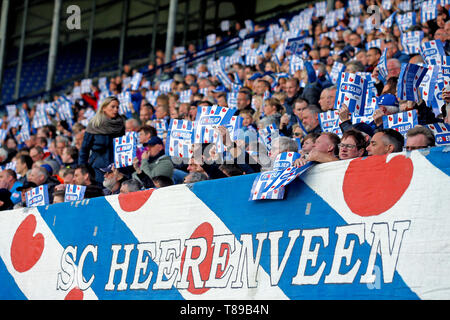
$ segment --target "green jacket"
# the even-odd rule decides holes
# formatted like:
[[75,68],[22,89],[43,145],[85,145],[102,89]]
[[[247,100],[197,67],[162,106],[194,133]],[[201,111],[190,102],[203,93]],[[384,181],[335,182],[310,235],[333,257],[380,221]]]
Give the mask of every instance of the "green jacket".
[[[174,167],[170,157],[166,155],[163,155],[151,163],[145,160],[141,164],[140,168],[148,177],[153,178],[157,176],[166,176],[172,179]],[[142,182],[138,177],[135,171],[132,176],[133,178]]]

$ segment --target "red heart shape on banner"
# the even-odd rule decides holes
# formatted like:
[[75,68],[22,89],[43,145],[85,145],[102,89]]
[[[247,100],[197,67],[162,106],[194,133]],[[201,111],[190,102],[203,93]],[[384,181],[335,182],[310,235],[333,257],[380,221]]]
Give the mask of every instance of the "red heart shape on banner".
[[44,236],[40,233],[33,236],[37,224],[35,215],[29,214],[19,226],[16,231],[12,241],[10,252],[12,265],[17,272],[24,272],[30,270],[37,262],[40,258],[44,249]]
[[402,196],[407,189],[411,181],[413,173],[413,164],[411,160],[402,155],[395,156],[386,164],[387,155],[381,156],[372,156],[364,159],[360,158],[351,161],[345,173],[343,184],[343,192],[345,201],[352,212],[360,216],[371,216],[378,215],[393,207]]
[[[201,279],[205,281],[209,279],[210,274],[214,248],[213,242],[214,230],[210,223],[204,222],[196,228],[192,234],[189,239],[205,238],[207,243],[207,251],[205,259],[199,264],[199,270]],[[229,245],[223,244],[220,250],[220,256],[223,256],[225,250],[227,250],[227,256],[225,266],[218,266],[215,275],[216,279],[219,279],[224,273],[229,262],[231,249]],[[193,294],[202,294],[211,288],[195,288],[193,279],[192,270],[189,270],[188,276],[189,286],[187,290],[188,291]],[[200,255],[200,247],[193,247],[192,252],[191,258],[194,259],[198,258]],[[180,274],[184,273],[183,272],[184,262],[186,258],[186,248],[181,256]]]
[[154,189],[150,189],[146,190],[140,191],[124,194],[125,193],[120,193],[118,197],[119,203],[121,209],[127,212],[132,212],[136,211],[141,208],[150,197]]

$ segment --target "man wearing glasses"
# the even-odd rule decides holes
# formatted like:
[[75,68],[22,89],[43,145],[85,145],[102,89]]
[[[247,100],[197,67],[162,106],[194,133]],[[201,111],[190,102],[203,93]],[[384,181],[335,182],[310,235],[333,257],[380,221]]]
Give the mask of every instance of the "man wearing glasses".
[[407,138],[405,148],[403,148],[407,151],[411,151],[413,150],[422,149],[435,146],[435,137],[432,131],[425,127],[418,125],[408,130],[406,136]]

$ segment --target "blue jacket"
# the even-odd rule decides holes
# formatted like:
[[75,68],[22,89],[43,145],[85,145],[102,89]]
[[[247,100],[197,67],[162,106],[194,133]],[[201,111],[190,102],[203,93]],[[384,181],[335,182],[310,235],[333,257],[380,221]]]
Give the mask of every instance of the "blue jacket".
[[99,169],[107,167],[110,164],[114,162],[114,138],[122,136],[126,133],[124,129],[123,131],[117,134],[112,134],[108,135],[104,134],[94,134],[85,132],[83,141],[79,155],[78,164],[87,164],[92,167],[93,167],[96,173],[96,178],[97,182],[102,183],[103,181],[103,173]]

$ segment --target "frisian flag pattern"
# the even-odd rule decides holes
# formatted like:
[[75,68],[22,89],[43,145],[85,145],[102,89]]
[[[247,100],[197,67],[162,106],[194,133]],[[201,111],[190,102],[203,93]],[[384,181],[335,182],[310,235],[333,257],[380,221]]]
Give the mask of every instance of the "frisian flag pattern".
[[346,68],[345,64],[341,63],[342,62],[335,61],[330,72],[330,76],[333,83],[336,83],[342,71],[343,72],[344,72]]
[[406,12],[408,13],[398,14],[395,17],[396,22],[398,25],[401,32],[405,32],[411,27],[416,25],[416,13],[414,12]]
[[391,10],[392,6],[392,0],[382,0],[382,8],[386,10]]
[[227,93],[227,103],[229,108],[232,108],[237,109],[237,97],[239,92],[237,91],[232,91]]
[[138,137],[136,132],[127,132],[124,136],[120,137],[114,138],[114,164],[116,168],[128,167],[133,165],[133,160],[136,156],[136,152],[138,141]]
[[194,143],[217,143],[220,138],[218,134],[215,129],[216,127],[229,124],[231,119],[237,109],[233,109],[216,105],[211,106],[199,106],[197,109],[197,113],[195,121],[194,130]]
[[268,151],[270,151],[272,147],[272,141],[278,137],[279,137],[279,132],[277,127],[275,123],[272,124],[263,128],[258,129],[258,140],[265,146]]
[[119,101],[119,114],[124,115],[132,113],[130,105],[132,104],[131,95],[132,94],[128,91],[125,91],[118,94],[117,97]]
[[435,137],[435,141],[436,145],[440,146],[443,145],[450,145],[450,124],[437,122],[439,123],[436,123],[425,125],[434,133]]
[[319,113],[319,120],[320,126],[323,132],[329,132],[337,134],[340,137],[342,137],[342,131],[339,125],[340,125],[341,122],[339,116],[339,111],[337,110],[327,110],[329,111]]
[[397,97],[401,100],[406,100],[410,101],[419,102],[419,87],[428,70],[427,68],[414,64],[406,63],[402,64],[397,86]]
[[424,23],[428,21],[436,19],[438,14],[438,8],[439,0],[427,0],[429,1],[425,1],[421,4],[420,15],[421,19],[421,23]]
[[166,143],[165,148],[165,153],[170,156],[174,157],[185,158],[191,158],[193,154],[193,148],[194,122],[187,120],[171,119],[168,131]]
[[385,29],[390,29],[392,27],[393,23],[395,20],[397,15],[397,11],[395,11],[382,23],[381,27]]
[[64,201],[65,202],[79,201],[84,199],[84,195],[86,190],[86,186],[80,185],[67,184],[65,188],[65,192]]
[[273,170],[283,170],[294,165],[295,160],[296,160],[302,156],[297,152],[283,152],[279,154],[278,154],[274,161],[273,168]]
[[34,207],[39,206],[46,205],[50,203],[49,201],[48,186],[49,185],[45,184],[34,188],[26,192],[25,196],[26,200],[26,206],[29,207]]
[[239,133],[242,128],[243,124],[243,117],[239,116],[232,116],[229,122],[223,125],[227,128],[227,129],[230,135],[230,137],[232,141],[236,141],[238,139]]
[[301,55],[304,50],[305,42],[307,38],[306,34],[302,36],[293,38],[289,38],[287,41],[286,47],[285,50],[289,52],[293,55]]
[[406,32],[402,33],[401,38],[401,42],[403,49],[404,52],[411,55],[414,54],[420,54],[422,40],[424,36],[424,35],[423,31],[409,31],[411,32]]
[[383,116],[383,128],[390,128],[395,130],[399,132],[406,138],[406,134],[408,130],[409,130],[418,124],[417,110],[413,109],[408,111],[400,112],[395,114]]
[[137,91],[139,89],[143,76],[143,74],[139,72],[136,72],[133,76],[130,83],[130,89],[134,91]]
[[419,91],[420,95],[425,102],[427,106],[432,106],[435,102],[436,99],[435,94],[435,89],[438,89],[437,82],[439,78],[440,66],[438,65],[428,65],[427,72],[424,77],[419,87]]
[[303,173],[307,171],[313,164],[310,162],[300,167],[291,166],[284,169],[278,170],[273,170],[259,173],[254,181],[251,191],[249,200],[279,200],[284,198],[285,194],[285,187],[291,182]]
[[445,56],[445,52],[444,50],[443,43],[438,39],[437,39],[421,43],[420,52],[420,53],[427,65],[440,65],[442,62],[442,56]]
[[32,122],[32,128],[36,129],[47,125],[51,124],[51,122],[46,112],[44,111],[36,111],[36,113],[34,115]]
[[157,97],[162,93],[158,90],[150,90],[146,92],[146,96],[145,97],[146,99],[152,106],[156,106],[156,103]]
[[367,91],[367,82],[364,77],[353,73],[342,72],[338,78],[337,87],[336,97],[334,107],[334,109],[339,110],[343,104],[348,105],[349,112],[353,113],[357,115],[364,115],[364,110]]
[[[289,185],[283,201],[248,201],[248,193],[254,181],[255,174],[142,191],[126,195],[115,195],[21,210],[3,211],[0,217],[0,274],[2,281],[0,296],[1,300],[61,300],[65,299],[94,300],[139,300],[146,299],[169,300],[246,300],[363,299],[438,300],[448,298],[450,285],[447,275],[450,264],[442,248],[447,246],[450,220],[447,210],[450,199],[437,196],[450,187],[449,152],[443,152],[444,147],[435,147],[424,153],[417,151],[334,162],[330,164],[317,165]],[[386,182],[386,188],[371,184],[372,178],[367,174]],[[390,183],[393,179],[400,182],[394,189]],[[175,253],[172,258],[165,255],[171,250]],[[345,264],[343,254],[353,263]],[[352,251],[345,251],[350,240]],[[192,252],[193,246],[198,246],[199,252]],[[366,202],[371,206],[358,207]],[[229,246],[229,251],[219,249]],[[354,179],[362,175],[365,179]]]
[[179,95],[179,102],[182,103],[191,103],[192,91],[192,90],[188,89],[190,90],[185,90],[180,92]]
[[163,139],[168,129],[168,125],[166,120],[164,119],[154,119],[156,120],[152,120],[152,125],[156,128],[157,134],[158,137],[162,139]]

